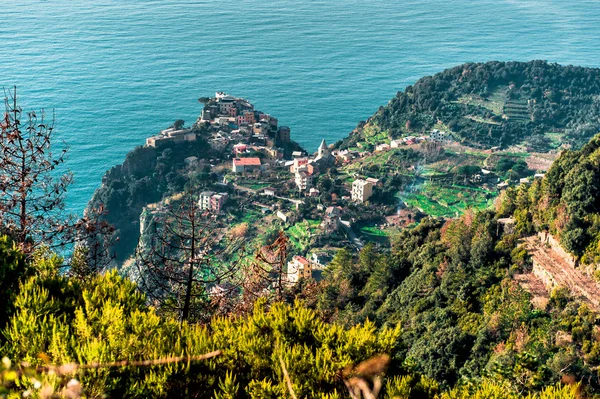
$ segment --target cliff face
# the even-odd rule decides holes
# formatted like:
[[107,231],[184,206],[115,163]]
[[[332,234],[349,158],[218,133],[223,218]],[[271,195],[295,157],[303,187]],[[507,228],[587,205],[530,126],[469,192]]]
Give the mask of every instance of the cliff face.
[[[145,206],[159,201],[165,196],[183,190],[187,181],[185,158],[195,156],[201,161],[214,155],[204,140],[198,138],[197,142],[169,145],[159,148],[139,147],[130,152],[122,165],[118,165],[110,169],[104,176],[102,185],[93,195],[88,207],[97,207],[102,204],[106,212],[105,219],[116,228],[117,241],[113,248],[115,253],[117,262],[120,263],[132,255],[138,242],[140,227],[140,215]],[[200,178],[208,178],[210,169]]]

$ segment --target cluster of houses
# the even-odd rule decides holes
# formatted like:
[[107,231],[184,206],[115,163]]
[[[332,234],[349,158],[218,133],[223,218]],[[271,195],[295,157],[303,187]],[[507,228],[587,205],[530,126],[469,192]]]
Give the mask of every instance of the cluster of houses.
[[[245,99],[231,96],[222,92],[217,92],[213,98],[208,99],[196,124],[198,126],[209,124],[211,136],[208,141],[215,150],[222,150],[232,143],[238,143],[238,147],[234,151],[235,155],[239,155],[242,151],[257,151],[272,159],[281,159],[283,152],[278,146],[290,142],[290,128],[286,126],[278,126],[278,119],[255,109],[253,105]],[[243,144],[249,145],[246,150],[240,149]]]
[[313,158],[303,157],[301,153],[297,153],[293,160],[289,162],[290,171],[294,176],[294,181],[299,191],[302,192],[308,193],[309,196],[318,196],[319,194],[318,190],[313,187],[313,181],[315,176],[319,174],[320,171],[335,164],[335,159],[324,140],[323,139],[318,149],[316,157]]
[[215,97],[207,98],[200,116],[192,128],[187,129],[174,127],[163,130],[157,135],[147,138],[146,147],[158,147],[167,143],[176,143],[196,141],[197,135],[201,133],[200,127],[209,125],[207,141],[215,151],[223,151],[233,143],[239,143],[234,146],[234,156],[238,156],[246,152],[258,152],[263,154],[266,158],[275,160],[283,158],[283,150],[279,147],[291,141],[290,128],[286,126],[278,126],[278,119],[270,115],[254,109],[254,105],[245,99],[231,96],[222,92],[216,92]]

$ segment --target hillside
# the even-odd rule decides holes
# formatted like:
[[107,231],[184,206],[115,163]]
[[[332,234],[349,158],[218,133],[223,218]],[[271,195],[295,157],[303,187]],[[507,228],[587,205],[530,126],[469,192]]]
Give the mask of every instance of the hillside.
[[[319,398],[444,399],[489,398],[594,398],[600,393],[600,333],[598,271],[600,232],[600,134],[577,150],[564,150],[546,173],[537,173],[548,159],[540,152],[532,164],[527,155],[499,150],[481,150],[458,143],[439,130],[367,150],[368,141],[356,142],[361,151],[345,151],[322,144],[315,155],[304,154],[291,140],[288,127],[278,126],[276,118],[255,110],[248,101],[221,93],[200,101],[206,104],[198,121],[188,130],[180,120],[130,153],[124,163],[110,170],[90,205],[108,210],[105,217],[116,225],[121,260],[137,249],[134,256],[111,271],[98,267],[89,241],[78,242],[69,259],[58,257],[43,236],[31,234],[12,235],[15,226],[0,224],[8,236],[0,236],[0,281],[6,301],[0,308],[0,350],[0,397],[109,397]],[[522,102],[516,100],[505,107],[511,118],[524,120]],[[105,238],[94,221],[84,220],[82,231]],[[23,138],[13,126],[10,137]],[[9,150],[20,141],[4,141]]]
[[590,265],[594,273],[600,258],[600,136],[596,136],[578,151],[566,151],[551,167],[543,180],[535,182],[531,185],[507,190],[504,196],[502,214],[514,213],[516,218],[516,229],[524,234],[536,231],[547,231],[556,236],[564,248],[584,264]]
[[553,64],[543,61],[519,62],[503,62],[495,61],[485,63],[467,63],[420,79],[413,85],[400,92],[365,123],[360,124],[354,133],[338,144],[343,148],[352,147],[358,143],[366,141],[373,145],[384,140],[412,134],[424,134],[435,127],[454,134],[463,144],[485,148],[497,146],[503,148],[521,144],[537,151],[545,151],[563,144],[579,147],[600,130],[600,69]]

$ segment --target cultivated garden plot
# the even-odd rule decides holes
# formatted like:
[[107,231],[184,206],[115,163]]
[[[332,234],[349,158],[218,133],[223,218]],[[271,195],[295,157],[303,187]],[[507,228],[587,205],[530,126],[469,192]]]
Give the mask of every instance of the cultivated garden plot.
[[455,217],[463,213],[469,209],[478,210],[485,209],[493,205],[493,201],[498,193],[482,189],[457,185],[447,186],[438,185],[427,182],[414,191],[401,195],[401,199],[410,206],[416,208],[429,215],[439,217]]

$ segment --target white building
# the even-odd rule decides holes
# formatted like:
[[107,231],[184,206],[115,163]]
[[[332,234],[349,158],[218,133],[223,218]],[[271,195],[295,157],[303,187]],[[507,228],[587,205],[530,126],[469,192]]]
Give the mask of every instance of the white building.
[[208,191],[203,191],[205,192],[201,192],[199,196],[199,200],[198,204],[199,208],[205,210],[210,209],[211,203],[211,197],[216,194],[214,193],[216,192]]
[[351,197],[353,201],[362,203],[366,201],[370,198],[372,194],[373,184],[367,180],[358,179],[353,182],[352,186]]
[[453,141],[454,141],[452,135],[446,132],[438,130],[439,129],[435,129],[431,131],[429,138],[430,141],[438,142],[443,143],[449,143]]
[[303,166],[296,170],[295,175],[295,182],[297,186],[300,191],[306,191],[312,187],[312,175],[309,171],[307,167]]
[[287,265],[287,280],[289,284],[295,284],[302,278],[307,279],[312,277],[312,266],[310,261],[305,258],[301,256],[296,255],[292,259]]
[[385,144],[380,144],[375,147],[375,152],[382,152],[387,151],[391,148],[389,144],[387,144],[383,143]]
[[398,148],[405,143],[401,140],[392,140],[390,144],[390,148]]

